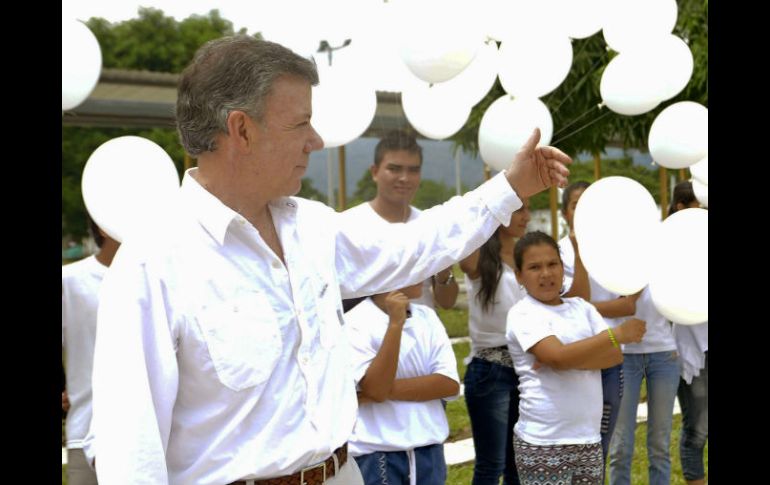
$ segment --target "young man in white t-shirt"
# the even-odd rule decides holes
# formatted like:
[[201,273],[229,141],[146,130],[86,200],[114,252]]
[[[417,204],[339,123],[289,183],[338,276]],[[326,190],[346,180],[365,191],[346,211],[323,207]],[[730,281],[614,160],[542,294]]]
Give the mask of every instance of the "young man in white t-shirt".
[[[386,225],[393,223],[411,223],[419,217],[421,211],[411,204],[418,189],[421,181],[422,149],[413,135],[402,130],[395,130],[386,134],[377,144],[374,155],[374,162],[370,169],[371,176],[377,188],[377,193],[372,200],[362,203],[343,212],[344,217],[354,218],[357,223],[364,224]],[[449,266],[424,282],[422,295],[416,302],[434,309],[436,304],[442,308],[448,309],[454,307],[459,291],[459,287]],[[356,302],[346,303],[346,308],[351,308]]]
[[422,294],[422,283],[397,291],[375,295],[366,299],[346,314],[346,330],[352,349],[352,366],[357,385],[359,401],[358,418],[349,444],[351,453],[361,470],[366,485],[397,484],[443,485],[446,479],[446,465],[443,452],[443,443],[450,431],[442,400],[456,399],[460,389],[456,360],[446,331],[433,309],[413,302]]

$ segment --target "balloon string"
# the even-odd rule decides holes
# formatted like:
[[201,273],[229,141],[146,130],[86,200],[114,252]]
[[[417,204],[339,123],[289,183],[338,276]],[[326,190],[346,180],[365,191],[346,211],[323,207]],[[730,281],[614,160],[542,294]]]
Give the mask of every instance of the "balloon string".
[[596,105],[591,108],[590,108],[582,114],[563,127],[553,135],[555,137],[560,134],[564,132],[565,130],[573,125],[590,113],[599,107],[599,105]]
[[608,109],[605,113],[569,134],[552,143],[552,145],[557,145],[573,135],[581,131],[600,120],[612,112]]
[[563,100],[559,104],[551,114],[554,114],[559,111],[559,110],[564,103],[569,100],[574,93],[587,81],[589,77],[596,69],[601,62],[603,58],[599,58],[593,65],[575,85],[567,94]]

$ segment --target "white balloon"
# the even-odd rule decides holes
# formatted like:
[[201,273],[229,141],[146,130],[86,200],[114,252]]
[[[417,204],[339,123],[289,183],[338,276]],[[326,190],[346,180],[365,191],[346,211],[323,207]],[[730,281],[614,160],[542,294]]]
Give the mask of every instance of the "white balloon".
[[611,0],[606,3],[606,10],[603,31],[603,35],[607,45],[617,52],[623,52],[627,49],[637,46],[642,47],[649,39],[671,33],[676,24],[677,16],[677,5],[676,0]]
[[708,155],[698,162],[690,166],[689,169],[692,175],[695,179],[703,184],[708,185]]
[[82,103],[94,89],[99,78],[102,65],[102,57],[99,44],[95,36],[85,24],[77,20],[62,18],[62,111],[73,109]]
[[437,83],[449,80],[457,75],[471,63],[484,39],[480,26],[474,19],[477,14],[469,5],[462,1],[421,0],[413,2],[402,2],[397,5],[402,13],[401,21],[396,38],[399,42],[402,59],[415,76],[428,83]]
[[322,53],[317,59],[320,83],[312,88],[312,113],[311,123],[323,140],[326,148],[344,145],[361,136],[371,123],[375,114],[377,102],[375,89],[353,68],[354,58],[349,58],[350,65],[341,59],[333,57],[331,67],[326,56]]
[[648,79],[645,65],[634,61],[638,60],[630,55],[622,53],[612,59],[603,72],[600,83],[600,94],[605,105],[613,111],[619,114],[631,116],[645,113],[657,107],[661,100],[654,84]]
[[481,157],[485,163],[496,170],[502,170],[508,168],[514,157],[521,147],[529,138],[536,127],[540,128],[541,136],[538,146],[549,144],[553,133],[553,123],[551,115],[545,104],[537,98],[517,98],[513,99],[508,95],[503,95],[491,104],[484,114],[480,123],[478,136],[479,150]]
[[708,209],[708,185],[702,183],[696,179],[692,179],[691,181],[693,188],[694,194],[699,203],[704,207]]
[[662,222],[659,239],[654,247],[653,268],[650,283],[651,296],[656,309],[670,321],[680,324],[699,324],[708,320],[708,211],[696,208],[680,210]]
[[424,84],[420,89],[411,89],[402,93],[402,104],[406,117],[412,126],[425,137],[437,140],[441,140],[453,135],[463,127],[471,111],[471,106],[456,97],[447,96],[448,92],[437,89],[440,85],[429,86]]
[[472,107],[482,100],[493,86],[497,77],[499,63],[498,58],[499,54],[497,44],[493,41],[483,42],[476,56],[469,66],[453,78],[445,82],[436,84],[432,87],[450,92],[449,96],[454,97]]
[[474,7],[480,14],[482,28],[485,35],[500,42],[504,42],[523,30],[530,31],[535,26],[540,29],[546,28],[550,34],[560,36],[568,34],[567,20],[562,4],[563,0],[478,0],[473,3]]
[[168,205],[179,187],[179,177],[173,162],[169,156],[159,145],[145,138],[134,136],[122,136],[108,141],[99,146],[90,156],[84,168],[81,182],[82,194],[88,212],[99,227],[115,240],[122,241],[129,235],[140,229],[143,224],[164,207]]
[[708,109],[697,103],[689,101],[685,101],[672,104],[659,113],[651,126],[648,138],[648,149],[655,162],[664,167],[675,169],[685,168],[697,162],[708,154]]
[[580,39],[589,37],[601,30],[603,23],[603,18],[604,0],[560,0],[558,3],[558,8],[557,12],[565,19],[565,23],[567,34],[574,39]]
[[589,274],[604,288],[621,295],[630,295],[647,286],[650,276],[651,242],[655,240],[659,226],[659,214],[653,197],[640,183],[625,177],[612,176],[603,178],[592,184],[584,191],[577,204],[574,218],[575,230],[582,260]]
[[551,33],[530,29],[510,36],[508,40],[504,41],[500,46],[498,76],[505,91],[512,96],[541,97],[557,88],[563,81],[569,73],[572,63],[573,55],[571,42],[566,35],[562,36]]
[[661,101],[674,97],[686,87],[692,75],[694,64],[693,56],[688,45],[680,38],[672,34],[651,38],[641,46],[635,46],[623,51],[622,55],[630,58],[631,62],[636,66],[636,74],[640,79],[649,84],[657,98]]

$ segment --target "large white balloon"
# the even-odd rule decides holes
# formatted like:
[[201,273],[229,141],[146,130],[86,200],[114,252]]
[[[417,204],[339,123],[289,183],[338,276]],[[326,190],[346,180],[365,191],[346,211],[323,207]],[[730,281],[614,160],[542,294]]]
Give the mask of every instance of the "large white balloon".
[[445,82],[436,84],[432,87],[450,92],[448,95],[472,107],[482,100],[493,86],[497,78],[499,54],[497,44],[493,41],[483,43],[474,59],[469,66],[453,78]]
[[703,184],[708,185],[708,155],[698,162],[690,166],[689,169],[693,177],[697,180]]
[[558,8],[557,13],[563,17],[566,28],[566,32],[572,39],[580,39],[589,37],[601,30],[603,25],[603,15],[605,0],[560,0],[556,3]]
[[468,3],[457,0],[420,0],[411,2],[401,2],[396,5],[401,11],[400,23],[394,37],[399,44],[401,57],[414,75],[428,83],[439,83],[453,78],[469,65],[476,55],[484,38],[479,23],[474,20],[477,14]]
[[539,145],[546,145],[550,143],[553,131],[553,123],[551,115],[545,104],[537,98],[519,98],[513,99],[508,95],[503,95],[491,104],[484,114],[480,123],[478,137],[480,155],[486,164],[496,170],[502,170],[508,168],[514,157],[521,147],[529,138],[536,127],[540,127],[541,135]]
[[642,114],[654,109],[661,101],[659,92],[654,83],[649,80],[645,65],[638,63],[634,57],[621,53],[612,59],[604,70],[600,83],[600,94],[605,105],[613,111],[619,114],[630,116]]
[[83,198],[88,212],[100,228],[116,241],[123,241],[126,236],[138,230],[151,216],[167,206],[179,187],[179,178],[173,162],[166,152],[155,143],[145,138],[134,136],[122,136],[108,141],[99,146],[90,156],[84,167],[81,184]]
[[689,47],[682,39],[672,34],[669,34],[649,39],[641,46],[635,46],[623,51],[622,56],[628,58],[635,68],[635,75],[648,84],[656,97],[661,101],[669,99],[677,95],[688,83],[692,75],[694,64],[693,57]]
[[311,123],[323,140],[326,149],[346,144],[362,135],[371,123],[375,114],[377,103],[375,90],[353,66],[354,58],[348,59],[350,63],[342,62],[342,59],[333,57],[331,67],[325,54],[321,54],[317,59],[317,63],[320,83],[312,88],[312,107],[313,111]]
[[500,45],[498,75],[503,88],[509,94],[514,96],[541,97],[557,88],[567,76],[571,68],[573,55],[571,41],[566,35],[561,35],[530,29],[511,36]]
[[654,247],[653,268],[650,283],[650,291],[654,305],[661,314],[673,322],[680,324],[699,324],[708,320],[708,211],[696,208],[680,210],[667,218],[661,225],[660,237]]
[[627,49],[635,47],[642,47],[650,39],[671,33],[676,24],[677,16],[677,5],[676,0],[611,0],[606,3],[605,19],[603,29],[603,35],[607,45],[616,51],[623,52]]
[[655,162],[664,167],[675,169],[685,168],[697,162],[708,154],[708,109],[697,103],[689,101],[684,101],[670,105],[657,115],[651,126],[648,138],[648,149]]
[[102,65],[102,58],[99,44],[95,36],[85,24],[77,20],[62,18],[62,111],[73,109],[84,101],[94,89],[99,78]]
[[429,86],[425,85],[418,89],[412,89],[402,92],[402,104],[406,117],[412,126],[425,137],[437,140],[441,140],[453,135],[463,127],[471,111],[471,106],[465,103],[460,98],[445,96],[450,93],[437,89],[440,85]]
[[708,208],[708,185],[702,183],[696,179],[692,179],[691,182],[693,187],[693,191],[695,196],[698,201],[703,207]]
[[625,177],[610,176],[593,183],[584,191],[577,204],[574,218],[575,230],[582,260],[589,274],[604,288],[622,295],[630,295],[644,288],[648,283],[650,275],[651,243],[655,240],[659,226],[659,214],[653,198],[644,186],[633,180]]

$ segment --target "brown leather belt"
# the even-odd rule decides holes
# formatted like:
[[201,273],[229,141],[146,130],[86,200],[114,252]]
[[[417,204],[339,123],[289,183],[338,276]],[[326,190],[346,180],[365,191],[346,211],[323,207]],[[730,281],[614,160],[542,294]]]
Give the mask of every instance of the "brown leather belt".
[[340,447],[334,451],[332,456],[320,463],[305,468],[294,474],[285,476],[266,479],[246,480],[240,480],[232,483],[229,485],[271,485],[321,485],[328,479],[335,475],[334,455],[338,457],[339,469],[347,462],[348,455],[347,442]]

